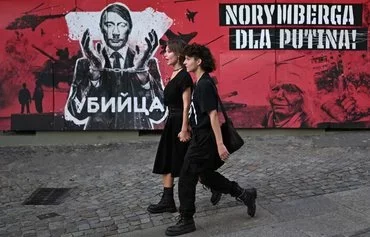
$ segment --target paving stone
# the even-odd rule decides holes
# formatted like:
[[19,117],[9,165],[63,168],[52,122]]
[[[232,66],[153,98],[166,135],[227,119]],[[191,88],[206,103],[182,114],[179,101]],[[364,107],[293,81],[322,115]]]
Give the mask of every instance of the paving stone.
[[61,237],[73,237],[73,235],[71,234],[62,234]]
[[49,230],[44,230],[42,231],[37,231],[37,236],[40,237],[50,237],[51,235]]
[[72,233],[72,236],[75,237],[79,237],[84,235],[84,231],[80,231]]
[[[115,235],[174,223],[178,213],[148,214],[146,209],[149,204],[157,201],[161,198],[157,195],[161,190],[161,178],[151,173],[153,162],[152,156],[156,151],[158,141],[136,141],[129,143],[100,145],[44,146],[5,147],[0,149],[0,162],[3,168],[0,172],[0,180],[4,179],[11,184],[0,197],[0,234],[12,235],[21,231],[23,234],[30,229],[24,227],[33,226],[37,234],[42,233],[46,236],[51,235],[62,226],[67,236],[87,236],[86,232],[99,235],[104,233]],[[368,156],[370,149],[364,145],[358,146],[359,136],[355,133],[321,136],[267,136],[245,137],[246,144],[220,169],[227,177],[238,181],[245,187],[255,186],[259,189],[258,206],[276,205],[309,197],[315,197],[330,193],[355,189],[362,186],[370,185],[370,163]],[[70,194],[65,203],[57,207],[27,207],[27,211],[18,204],[39,186],[56,187],[76,187]],[[197,218],[217,215],[227,208],[244,205],[224,194],[219,205],[214,208],[209,202],[210,192],[197,185]],[[36,216],[48,212],[56,212],[62,216],[39,221]],[[367,133],[361,133],[361,137],[370,137]],[[178,191],[174,190],[177,198]]]
[[82,231],[87,230],[91,227],[90,226],[89,224],[83,224],[81,225],[80,225],[77,227],[79,231]]
[[52,237],[55,237],[53,236],[57,237],[58,235],[58,237],[65,233],[65,230],[61,228],[62,229],[54,229],[50,231]]
[[50,223],[49,224],[49,229],[52,230],[64,227],[64,223],[62,222],[52,222]]
[[119,229],[122,229],[127,228],[131,225],[128,223],[122,223],[124,224],[119,224],[117,225]]
[[109,216],[107,217],[100,218],[101,223],[102,222],[110,220],[111,220],[113,219]]

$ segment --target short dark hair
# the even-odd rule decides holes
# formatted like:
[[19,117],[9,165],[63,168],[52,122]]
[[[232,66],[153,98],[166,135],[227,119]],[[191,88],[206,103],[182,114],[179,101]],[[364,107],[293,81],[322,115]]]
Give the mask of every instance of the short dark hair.
[[184,50],[184,49],[186,45],[185,41],[184,41],[181,39],[170,39],[172,40],[168,40],[167,44],[166,44],[169,49],[177,55],[179,56],[179,62],[182,66],[185,59]]
[[130,31],[131,31],[132,27],[132,21],[129,10],[125,7],[123,5],[117,4],[112,4],[108,6],[103,10],[103,11],[100,18],[100,28],[103,32],[103,19],[106,13],[108,12],[112,12],[116,13],[121,17],[128,22]]
[[202,60],[202,62],[200,66],[205,72],[209,73],[215,70],[216,69],[215,60],[209,48],[203,45],[195,43],[189,45],[187,45],[184,50],[184,55],[185,55],[189,57],[194,57]]

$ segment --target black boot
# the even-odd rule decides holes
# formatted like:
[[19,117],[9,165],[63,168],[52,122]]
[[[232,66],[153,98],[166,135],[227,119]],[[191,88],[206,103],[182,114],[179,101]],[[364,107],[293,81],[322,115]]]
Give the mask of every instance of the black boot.
[[173,196],[173,186],[172,188],[168,188],[164,187],[164,191],[161,199],[159,203],[157,204],[151,204],[147,209],[147,211],[154,214],[155,213],[159,213],[168,212],[173,213],[177,211],[175,203]]
[[215,190],[209,187],[202,183],[200,179],[199,178],[199,182],[202,184],[203,188],[203,189],[207,190],[211,190],[212,195],[210,199],[210,200],[213,205],[217,205],[221,198],[222,194],[222,193]]
[[256,203],[255,201],[257,197],[257,191],[255,188],[245,189],[241,188],[238,184],[237,186],[237,192],[240,194],[235,198],[239,201],[241,201],[247,206],[248,210],[247,212],[249,216],[254,217],[256,210]]
[[217,205],[221,198],[222,195],[223,194],[213,189],[211,189],[211,191],[212,195],[210,200],[213,205]]
[[175,225],[168,227],[165,233],[168,236],[176,236],[192,232],[196,230],[195,223],[193,217],[186,217],[182,215],[180,215],[180,217],[179,221]]

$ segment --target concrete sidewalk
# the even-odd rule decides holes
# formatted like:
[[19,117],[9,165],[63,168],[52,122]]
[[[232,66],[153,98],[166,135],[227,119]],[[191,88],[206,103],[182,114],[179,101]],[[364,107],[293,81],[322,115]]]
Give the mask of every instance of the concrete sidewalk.
[[[200,217],[196,219],[197,225],[197,231],[183,236],[211,236],[224,237],[228,236],[239,237],[317,237],[321,236],[342,237],[346,236],[355,237],[370,237],[370,187],[363,187],[355,190],[346,191],[289,201],[278,203],[280,204],[259,205],[257,215],[253,218],[249,218],[246,214],[246,209],[240,206],[236,207],[228,208],[211,216]],[[134,237],[149,236],[163,236],[164,227],[153,228],[129,233],[121,236],[130,236]]]
[[[255,186],[258,190],[257,213],[255,218],[249,218],[246,213],[246,207],[225,194],[216,207],[209,202],[210,192],[197,185],[197,210],[196,219],[197,231],[187,236],[243,236],[312,237],[321,236],[336,237],[351,236],[361,237],[370,236],[370,162],[369,155],[370,131],[357,131],[355,132],[333,132],[320,134],[288,135],[260,135],[243,133],[246,143],[241,150],[232,155],[229,161],[220,169],[223,174],[232,180],[236,180],[244,187]],[[158,202],[161,189],[161,178],[151,172],[159,136],[150,136],[150,139],[125,140],[108,144],[86,145],[81,144],[9,146],[0,147],[0,236],[38,236],[42,237],[51,236],[163,236],[167,226],[175,223],[177,214],[148,214],[145,209],[149,204]],[[70,188],[68,195],[64,197],[59,205],[25,205],[21,204],[38,188]]]

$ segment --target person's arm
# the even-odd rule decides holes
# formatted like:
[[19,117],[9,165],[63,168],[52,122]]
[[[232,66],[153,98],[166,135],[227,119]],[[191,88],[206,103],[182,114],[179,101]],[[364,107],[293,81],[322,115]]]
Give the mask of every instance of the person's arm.
[[226,160],[229,156],[229,153],[223,142],[223,140],[221,132],[220,124],[218,116],[217,110],[213,110],[208,113],[208,116],[209,114],[212,129],[215,136],[217,147],[219,155],[222,160]]
[[[150,81],[152,80],[153,82],[154,78],[154,77],[152,76],[156,74],[152,74],[152,70],[158,70],[158,66],[156,61],[154,59],[150,59],[148,63],[148,69],[136,70],[135,71],[129,73],[132,73],[132,78],[134,78],[134,80],[138,81],[141,88],[145,90],[149,90],[151,89],[151,85]],[[153,69],[150,68],[152,67]]]
[[147,45],[146,49],[140,55],[139,51],[140,51],[138,46],[136,46],[137,57],[135,61],[134,62],[134,70],[138,70],[137,75],[137,77],[141,84],[144,89],[149,89],[149,76],[150,76],[149,72],[145,69],[148,65],[148,63],[159,44],[158,39],[156,32],[152,29],[148,34],[148,37],[145,37],[145,42],[146,40]]
[[182,127],[180,132],[178,135],[179,138],[181,142],[185,142],[189,140],[190,138],[189,124],[189,120],[188,116],[190,107],[191,95],[191,88],[189,87],[183,92],[182,96],[183,104],[183,113],[182,117],[183,117],[182,123]]
[[87,101],[88,95],[93,87],[89,83],[91,75],[89,71],[89,62],[85,59],[78,59],[76,62],[76,69],[73,76],[73,81],[71,85],[69,95],[65,107],[65,119],[69,121],[74,121],[75,123],[80,125],[86,123],[85,119],[88,117],[87,106]]
[[218,114],[217,110],[218,108],[218,99],[217,90],[215,86],[212,82],[203,81],[198,84],[200,92],[201,97],[200,104],[201,112],[206,112],[209,116],[212,129],[215,136],[218,151],[219,155],[222,160],[227,160],[229,153],[223,142]]
[[145,72],[137,72],[136,75],[138,80],[144,89],[150,89],[149,81],[150,79],[150,75],[148,71],[143,71]]

